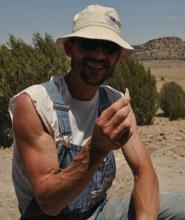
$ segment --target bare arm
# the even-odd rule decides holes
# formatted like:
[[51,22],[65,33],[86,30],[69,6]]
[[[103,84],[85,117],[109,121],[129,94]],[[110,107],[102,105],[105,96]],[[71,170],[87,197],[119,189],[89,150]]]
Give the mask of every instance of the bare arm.
[[134,113],[130,110],[130,114],[132,114],[132,124],[131,128],[133,132],[132,136],[126,145],[122,147],[122,151],[132,170],[134,175],[134,185],[133,192],[132,196],[133,196],[136,214],[136,220],[155,220],[157,219],[159,204],[159,192],[158,180],[148,153],[145,148],[139,136],[136,124]]
[[[42,210],[51,215],[56,215],[74,199],[85,187],[88,184],[94,173],[98,168],[102,160],[112,149],[119,148],[120,144],[115,143],[120,140],[121,133],[126,133],[129,127],[129,121],[127,118],[129,111],[128,102],[123,98],[105,111],[103,113],[97,121],[92,138],[82,149],[81,151],[74,159],[67,168],[60,170],[58,160],[56,149],[56,145],[52,137],[46,131],[37,113],[29,96],[25,94],[21,94],[18,99],[13,114],[13,127],[17,145],[27,173],[35,196]],[[117,127],[116,132],[110,132]]]

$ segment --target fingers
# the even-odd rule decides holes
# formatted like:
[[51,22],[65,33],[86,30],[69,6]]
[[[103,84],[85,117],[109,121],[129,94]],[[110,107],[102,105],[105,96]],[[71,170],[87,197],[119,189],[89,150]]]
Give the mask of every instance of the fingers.
[[[113,117],[111,121],[105,125],[103,131],[109,139],[117,145],[122,145],[126,143],[131,136],[132,134],[131,125],[132,123],[132,119],[131,114],[129,114],[130,111],[128,111],[128,114],[124,119],[118,122],[117,119],[117,114]],[[116,123],[112,123],[113,121],[115,122],[116,120]]]
[[130,99],[130,97],[128,96],[124,96],[122,97],[114,103],[108,108],[104,111],[102,113],[100,117],[100,118],[103,117],[106,122],[107,120],[107,122],[122,108],[126,106],[128,106]]
[[128,117],[130,111],[130,107],[128,106],[126,106],[124,107],[115,113],[113,117],[105,124],[105,126],[104,130],[108,132],[110,132],[115,129],[116,131],[125,128],[123,127],[127,128],[130,124],[130,121]]
[[111,150],[120,148],[127,141],[131,135],[132,134],[131,129],[131,120],[132,116],[129,103],[130,99],[130,98],[127,92],[127,95],[122,97],[117,101],[110,106],[109,108],[102,112],[100,116],[96,121],[96,123],[92,138],[92,144],[93,148],[97,149],[101,152],[102,151],[108,152]]
[[[112,141],[116,143],[122,144],[123,142],[123,140],[128,139],[131,134],[131,132],[130,130],[132,122],[131,121],[132,117],[130,113],[130,106],[127,100],[123,99],[118,101],[120,101],[121,102],[117,102],[113,107],[108,113],[109,118],[104,118],[107,116],[106,114],[99,118],[98,124],[102,127],[102,130],[105,135]],[[110,116],[110,111],[112,115],[112,117],[110,117]]]

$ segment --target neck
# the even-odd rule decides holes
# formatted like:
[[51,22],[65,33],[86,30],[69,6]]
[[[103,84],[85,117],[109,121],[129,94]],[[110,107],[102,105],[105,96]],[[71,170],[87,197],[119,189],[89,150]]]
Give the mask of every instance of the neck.
[[77,77],[77,74],[74,74],[70,71],[64,78],[68,87],[68,89],[72,97],[79,100],[83,101],[87,101],[92,99],[96,93],[98,86],[90,85],[89,85],[82,81],[80,77]]

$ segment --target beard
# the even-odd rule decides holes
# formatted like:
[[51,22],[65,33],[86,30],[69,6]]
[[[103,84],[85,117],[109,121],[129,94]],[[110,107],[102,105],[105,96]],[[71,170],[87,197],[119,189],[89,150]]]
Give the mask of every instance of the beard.
[[115,68],[115,65],[110,65],[109,62],[106,61],[102,59],[103,60],[98,60],[95,58],[91,57],[87,57],[80,61],[76,60],[75,62],[73,58],[72,63],[72,67],[74,67],[75,71],[79,74],[82,81],[89,85],[98,86],[104,83],[105,81],[106,80],[112,76]]
[[[100,78],[93,76],[92,78],[92,75],[96,75],[92,73],[88,74],[86,73],[88,72],[82,71],[80,73],[81,80],[82,79],[86,84],[91,85],[98,86],[104,83],[104,81],[108,78],[105,74],[100,80]],[[92,74],[91,75],[91,76],[88,75]]]

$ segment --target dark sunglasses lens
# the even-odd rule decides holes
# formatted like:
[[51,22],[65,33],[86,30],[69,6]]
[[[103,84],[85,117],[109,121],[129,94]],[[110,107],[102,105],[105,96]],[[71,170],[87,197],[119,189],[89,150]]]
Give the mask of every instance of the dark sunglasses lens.
[[82,39],[78,42],[80,42],[80,46],[82,49],[90,51],[93,50],[97,49],[98,46],[96,41],[91,40],[87,39]]
[[79,40],[80,46],[81,48],[88,51],[92,51],[95,50],[100,47],[108,53],[111,54],[113,54],[119,50],[121,48],[118,45],[112,42],[100,40],[95,40],[85,39],[81,39]]
[[114,54],[116,52],[120,49],[120,46],[114,43],[110,42],[107,43],[110,45],[107,45],[106,49],[109,54]]

